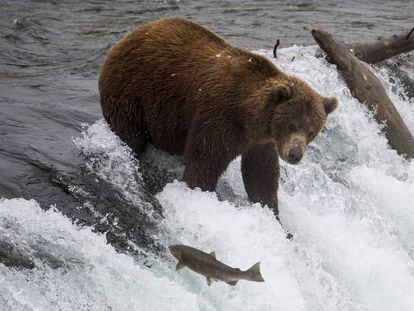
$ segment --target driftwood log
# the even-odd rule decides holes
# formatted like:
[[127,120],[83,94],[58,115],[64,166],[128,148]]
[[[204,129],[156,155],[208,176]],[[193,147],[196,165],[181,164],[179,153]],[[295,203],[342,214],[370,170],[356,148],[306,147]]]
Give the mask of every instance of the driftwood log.
[[380,38],[374,42],[368,43],[349,43],[344,45],[355,54],[354,55],[359,59],[365,62],[373,64],[380,62],[389,58],[396,55],[414,50],[414,28],[410,30],[410,31],[384,38]]
[[318,29],[312,29],[312,35],[320,47],[324,50],[327,55],[327,60],[331,63],[336,65],[343,76],[349,88],[355,97],[362,103],[366,104],[375,114],[376,120],[380,123],[386,123],[384,130],[387,138],[391,147],[395,149],[399,154],[404,155],[410,158],[414,158],[414,138],[390,99],[386,93],[381,82],[365,63],[362,62],[350,52],[346,45],[339,40],[335,39],[332,35],[325,31]]

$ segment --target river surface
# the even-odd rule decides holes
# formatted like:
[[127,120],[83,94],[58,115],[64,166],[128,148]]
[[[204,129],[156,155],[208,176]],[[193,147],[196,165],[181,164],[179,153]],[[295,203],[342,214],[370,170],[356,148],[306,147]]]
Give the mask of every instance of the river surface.
[[[17,255],[4,264],[0,262],[0,310],[342,310],[414,310],[414,162],[405,160],[390,148],[372,114],[353,98],[336,68],[325,61],[310,34],[312,28],[324,28],[346,41],[368,41],[409,30],[414,26],[414,1],[47,1],[0,1],[0,259],[11,253]],[[135,27],[162,17],[181,17],[195,20],[215,31],[233,44],[267,56],[286,72],[303,78],[322,94],[337,97],[341,106],[330,116],[324,131],[311,145],[301,164],[296,167],[283,163],[279,198],[281,219],[294,238],[290,241],[269,210],[248,202],[240,174],[240,158],[233,161],[219,183],[217,194],[189,190],[179,179],[183,169],[180,159],[150,148],[139,162],[109,129],[102,118],[97,87],[99,69],[110,46]],[[175,261],[165,248],[172,243],[188,244],[210,252],[214,250],[218,259],[244,270],[260,260],[265,283],[240,282],[235,288],[218,282],[208,287],[205,279],[187,270],[175,271]],[[374,68],[410,130],[414,133],[414,54],[398,56]],[[277,59],[272,59],[272,48],[277,39],[281,41]]]

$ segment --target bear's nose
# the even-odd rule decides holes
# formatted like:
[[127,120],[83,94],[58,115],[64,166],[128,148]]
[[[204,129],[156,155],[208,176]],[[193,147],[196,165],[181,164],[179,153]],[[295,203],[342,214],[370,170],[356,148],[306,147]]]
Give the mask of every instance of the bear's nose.
[[302,148],[298,146],[296,146],[291,149],[290,150],[288,156],[289,163],[293,164],[297,164],[301,159],[303,155],[302,150]]

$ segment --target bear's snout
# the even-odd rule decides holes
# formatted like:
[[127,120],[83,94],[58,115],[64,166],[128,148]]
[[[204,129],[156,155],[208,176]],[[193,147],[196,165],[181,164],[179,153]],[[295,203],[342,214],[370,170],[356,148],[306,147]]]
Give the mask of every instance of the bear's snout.
[[299,163],[303,156],[303,152],[301,147],[297,145],[290,149],[290,150],[288,154],[288,162],[291,164],[295,164]]
[[306,147],[305,136],[300,134],[292,134],[287,141],[283,142],[280,146],[281,148],[280,147],[281,152],[279,154],[283,160],[291,164],[298,164],[301,160],[303,157]]

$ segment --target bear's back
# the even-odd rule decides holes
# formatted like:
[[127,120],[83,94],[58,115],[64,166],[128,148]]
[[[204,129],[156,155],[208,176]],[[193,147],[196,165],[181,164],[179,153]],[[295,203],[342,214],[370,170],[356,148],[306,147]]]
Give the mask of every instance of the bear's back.
[[[121,89],[132,83],[131,79],[137,79],[140,75],[146,80],[154,80],[156,73],[164,74],[169,73],[173,76],[177,75],[179,70],[194,68],[202,69],[203,65],[207,63],[206,55],[210,55],[213,52],[232,47],[221,38],[212,32],[202,26],[187,20],[181,19],[161,19],[147,24],[132,31],[114,45],[107,56],[101,71],[99,82],[101,89]],[[119,80],[108,79],[106,78],[116,76]],[[114,83],[122,84],[117,87]]]

